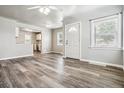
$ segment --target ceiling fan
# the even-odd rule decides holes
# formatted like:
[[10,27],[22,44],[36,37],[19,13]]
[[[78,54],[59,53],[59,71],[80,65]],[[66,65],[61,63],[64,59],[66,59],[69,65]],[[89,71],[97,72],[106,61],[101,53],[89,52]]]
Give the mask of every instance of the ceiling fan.
[[46,15],[48,15],[51,11],[52,10],[56,10],[58,9],[54,6],[51,6],[47,5],[45,6],[37,6],[29,7],[28,10],[32,10],[37,9],[42,13]]
[[[49,5],[42,5],[40,6],[33,6],[26,9],[31,10],[37,10],[41,13],[45,15],[49,15],[50,12],[53,12],[53,13],[51,13],[52,16],[53,14],[54,13],[55,14],[54,17],[56,20],[55,22],[55,20],[53,21],[52,19],[48,21],[52,21],[49,23],[50,22],[46,22],[46,24],[43,24],[48,28],[57,27],[61,27],[63,23],[62,24],[63,17],[62,10],[59,8],[55,6]],[[53,10],[54,10],[55,11],[53,11]],[[49,16],[48,17],[49,19]],[[51,18],[51,17],[50,16],[50,18]]]

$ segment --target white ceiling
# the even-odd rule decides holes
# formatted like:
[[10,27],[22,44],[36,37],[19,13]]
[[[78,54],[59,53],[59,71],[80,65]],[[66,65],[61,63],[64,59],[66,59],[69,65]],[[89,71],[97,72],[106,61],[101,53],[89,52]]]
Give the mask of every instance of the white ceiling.
[[84,12],[94,9],[101,7],[102,6],[87,6],[89,5],[85,6],[87,5],[78,6],[74,5],[76,6],[72,5],[74,6],[68,5],[55,5],[56,9],[57,7],[57,12],[56,10],[52,10],[49,14],[50,15],[45,15],[39,12],[38,9],[30,10],[28,10],[29,7],[33,7],[29,5],[28,6],[24,5],[0,5],[0,16],[3,16],[9,18],[14,19],[18,21],[34,25],[39,26],[45,26],[49,28],[56,28],[62,26],[62,21],[60,21],[61,17],[63,18],[71,16],[75,14],[77,14],[81,12]]

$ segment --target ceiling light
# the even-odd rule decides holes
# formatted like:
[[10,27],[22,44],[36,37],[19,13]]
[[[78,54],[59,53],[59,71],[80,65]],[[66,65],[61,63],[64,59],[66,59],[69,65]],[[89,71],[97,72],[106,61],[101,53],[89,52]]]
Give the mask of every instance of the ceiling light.
[[40,8],[39,10],[42,14],[44,12],[44,8]]
[[46,14],[44,15],[48,15],[51,10],[49,9],[51,8],[45,7],[39,9],[40,12]]
[[49,8],[45,8],[44,10],[44,14],[48,15],[50,11],[50,9]]
[[45,8],[44,11],[49,13],[50,11],[50,9],[49,8]]

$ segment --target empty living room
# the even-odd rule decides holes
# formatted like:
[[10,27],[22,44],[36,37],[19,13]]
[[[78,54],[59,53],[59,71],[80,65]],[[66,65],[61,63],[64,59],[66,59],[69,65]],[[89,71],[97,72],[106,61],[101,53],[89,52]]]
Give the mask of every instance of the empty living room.
[[20,5],[0,5],[0,88],[124,88],[124,34],[124,5],[56,5],[44,4],[36,5]]

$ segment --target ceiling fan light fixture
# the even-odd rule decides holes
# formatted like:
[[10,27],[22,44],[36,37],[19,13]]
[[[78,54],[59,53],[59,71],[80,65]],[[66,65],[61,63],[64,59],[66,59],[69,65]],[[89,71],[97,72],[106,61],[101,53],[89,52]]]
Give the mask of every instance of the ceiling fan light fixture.
[[48,15],[50,13],[50,9],[49,8],[45,8],[44,10],[44,14]]
[[49,14],[51,10],[49,9],[51,8],[44,7],[42,8],[40,8],[39,11],[44,14],[47,15]]
[[39,10],[42,14],[44,12],[44,8],[40,8]]

